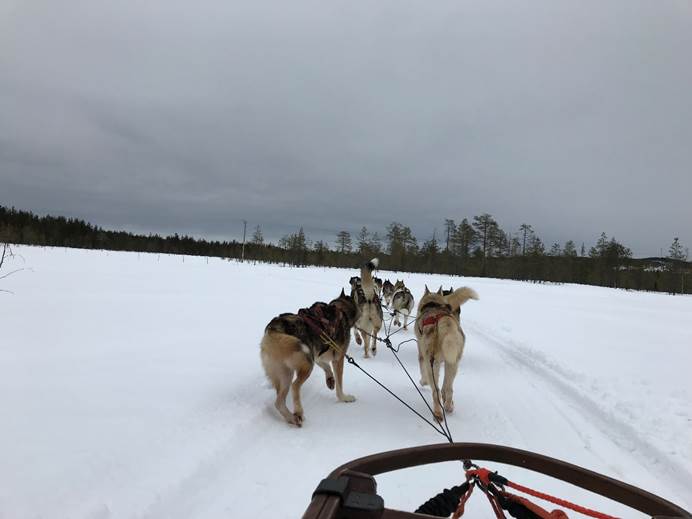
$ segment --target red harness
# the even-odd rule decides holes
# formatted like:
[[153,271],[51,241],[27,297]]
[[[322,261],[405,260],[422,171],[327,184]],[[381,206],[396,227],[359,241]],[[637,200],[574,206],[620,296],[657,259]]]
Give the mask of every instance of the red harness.
[[324,333],[331,337],[334,337],[336,333],[336,329],[340,321],[341,315],[341,311],[337,308],[337,314],[335,322],[331,322],[324,314],[321,305],[313,305],[313,307],[300,309],[297,314],[312,330],[315,334],[319,336]]
[[439,314],[429,316],[424,319],[421,324],[421,328],[429,325],[436,325],[441,318],[446,316],[449,314],[443,313],[437,313]]

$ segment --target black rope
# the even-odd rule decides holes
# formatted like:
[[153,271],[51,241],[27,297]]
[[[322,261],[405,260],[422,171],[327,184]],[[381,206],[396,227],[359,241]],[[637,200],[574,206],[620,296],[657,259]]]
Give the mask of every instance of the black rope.
[[402,327],[398,328],[400,329],[394,331],[394,332],[389,333],[387,338],[391,337],[391,336],[404,330],[406,329]]
[[[456,510],[460,499],[470,487],[468,481],[460,485],[445,490],[422,505],[415,512],[422,513],[438,517],[447,517]],[[386,309],[391,316],[383,320],[386,335],[384,339],[358,328],[357,330],[375,340],[384,344],[392,353],[430,412],[436,420],[431,406],[399,357],[398,353],[402,345],[413,341],[418,342],[415,337],[398,343],[395,349],[389,337],[405,329],[401,327],[392,333],[391,328],[398,313],[404,315],[396,310],[392,311],[382,303],[382,308]],[[443,422],[435,424],[427,419],[387,387],[359,365],[354,358],[345,353],[348,363],[355,366],[417,416],[429,425],[437,432],[446,438],[450,443],[454,443],[444,406],[441,406],[442,410]],[[434,372],[434,359],[430,359],[432,380],[431,387],[435,392],[440,403],[441,395]],[[468,459],[460,460],[466,470],[477,466]],[[410,315],[406,316],[411,319],[415,326],[417,315]],[[530,515],[522,516],[516,516],[529,519]],[[514,516],[513,510],[509,513]]]
[[[357,327],[358,332],[384,344],[393,354],[406,375],[432,415],[436,419],[435,415],[431,406],[410,374],[398,356],[398,352],[403,344],[414,341],[417,342],[417,338],[413,338],[400,342],[395,349],[390,339],[391,336],[403,330],[403,328],[390,332],[395,310],[391,320],[389,330],[385,327],[386,338],[381,338]],[[420,418],[430,425],[437,432],[442,435],[451,443],[454,443],[444,407],[442,407],[443,422],[436,425],[424,417],[407,403],[359,365],[353,358],[344,352],[344,354],[350,364],[355,366],[399,401]],[[441,395],[433,372],[433,380],[431,386],[436,393],[438,398],[438,403],[441,399]],[[433,359],[431,359],[431,371],[433,371]],[[413,316],[413,322],[415,323],[416,316]]]
[[[432,408],[418,386],[415,382],[406,368],[399,358],[397,353],[392,346],[390,341],[387,338],[387,346],[393,354],[407,376],[430,412],[434,416]],[[450,434],[448,430],[447,429],[445,436],[451,444],[453,441]]]
[[398,353],[400,349],[401,346],[407,343],[412,342],[417,342],[417,340],[416,338],[413,338],[399,342],[396,348],[395,348],[392,346],[389,348],[393,351]]
[[431,515],[437,517],[449,517],[457,508],[462,497],[468,490],[469,486],[469,481],[449,489],[444,489],[443,491],[427,501],[415,510],[415,513]]
[[363,372],[367,376],[390,394],[411,411],[428,424],[437,432],[449,440],[449,438],[443,429],[438,427],[423,416],[382,383],[360,366],[351,356],[345,355],[349,364],[353,365]]
[[[403,315],[403,313],[395,309],[391,309],[387,306],[383,304],[379,304],[383,309],[387,310],[387,313],[392,317],[393,317],[398,313]],[[415,315],[409,314],[409,317],[415,320],[417,316]]]
[[[383,343],[393,354],[406,375],[432,415],[435,416],[431,406],[425,397],[405,366],[400,359],[397,354],[401,346],[405,343],[414,341],[418,342],[416,338],[409,339],[398,344],[396,350],[393,346],[390,339],[390,336],[404,328],[402,328],[388,335],[384,339],[358,328],[361,333],[370,337],[379,342]],[[353,364],[394,396],[416,414],[432,426],[432,422],[430,422],[378,381],[357,364],[351,357],[347,356],[349,363]],[[447,420],[445,411],[443,406],[442,410],[443,414],[443,424],[439,424],[439,430],[435,425],[433,427],[451,443],[453,443],[453,439],[451,433]],[[438,397],[438,402],[440,398],[440,394],[435,382],[433,380]]]
[[[441,402],[441,394],[438,387],[434,371],[434,360],[431,356],[430,364],[432,377],[431,386],[437,394],[438,402]],[[445,405],[441,405],[444,427],[443,427],[446,431],[450,443],[453,443],[451,432],[448,425],[446,413],[444,406]]]

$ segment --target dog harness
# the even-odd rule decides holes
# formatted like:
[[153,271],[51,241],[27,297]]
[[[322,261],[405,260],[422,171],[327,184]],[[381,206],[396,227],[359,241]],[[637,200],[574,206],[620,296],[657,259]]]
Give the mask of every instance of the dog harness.
[[452,315],[452,311],[450,306],[446,304],[444,305],[433,302],[429,302],[420,309],[420,313],[424,312],[428,309],[437,309],[437,312],[432,315],[426,317],[422,320],[420,326],[422,331],[424,327],[432,325],[437,325],[438,321],[443,317]]
[[436,325],[441,318],[448,315],[447,313],[441,313],[433,315],[427,317],[422,321],[421,326],[422,327],[428,326],[431,325]]
[[333,323],[324,315],[322,307],[318,305],[308,308],[303,308],[299,310],[297,315],[309,326],[316,335],[320,335],[324,333],[332,337],[335,335],[337,326],[340,321],[341,315],[340,309],[336,308],[337,316]]

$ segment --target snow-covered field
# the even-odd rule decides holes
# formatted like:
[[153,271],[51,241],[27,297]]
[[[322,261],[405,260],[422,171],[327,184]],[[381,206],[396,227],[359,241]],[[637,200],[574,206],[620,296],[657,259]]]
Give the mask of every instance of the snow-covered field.
[[[354,368],[346,365],[344,389],[358,398],[354,404],[338,403],[317,368],[304,387],[305,424],[301,430],[285,424],[272,407],[274,396],[260,367],[258,345],[264,326],[274,315],[336,296],[355,271],[242,264],[215,259],[143,254],[15,247],[20,255],[9,268],[28,268],[0,282],[0,287],[14,292],[0,294],[0,518],[157,518],[300,517],[320,479],[342,462],[375,452],[442,441],[433,431]],[[425,286],[473,286],[482,298],[461,308],[468,343],[456,384],[456,412],[449,418],[454,440],[496,443],[532,450],[581,465],[655,492],[690,509],[692,498],[692,298],[576,286],[538,285],[500,280],[401,274],[418,298]],[[387,505],[411,510],[442,489],[463,479],[458,462],[379,476],[379,490]],[[625,517],[639,517],[635,512],[553,480],[519,470],[500,468],[513,479]],[[361,360],[362,353],[353,342],[350,351],[362,365],[421,410],[425,409],[389,351],[381,348],[375,359]],[[401,358],[418,377],[415,343],[403,345]],[[486,500],[474,495],[468,516],[491,517]]]

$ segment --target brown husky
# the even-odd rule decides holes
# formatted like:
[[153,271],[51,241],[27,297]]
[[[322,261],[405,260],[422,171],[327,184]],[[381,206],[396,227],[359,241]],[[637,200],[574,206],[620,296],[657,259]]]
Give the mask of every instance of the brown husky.
[[[265,333],[261,342],[261,359],[265,372],[277,392],[275,406],[288,423],[301,427],[304,418],[300,395],[301,386],[310,375],[315,362],[325,371],[327,388],[335,389],[338,400],[344,402],[353,402],[356,398],[342,391],[344,359],[350,340],[350,331],[359,316],[359,310],[353,299],[342,291],[340,295],[328,304],[320,302],[315,303],[309,308],[301,309],[298,314],[284,313],[272,319],[265,329]],[[291,388],[294,407],[292,414],[286,406],[286,398]]]
[[420,299],[415,326],[415,333],[418,340],[419,360],[421,375],[421,385],[431,384],[433,396],[433,411],[437,420],[441,421],[443,417],[438,388],[440,365],[444,362],[444,379],[441,390],[442,401],[445,411],[449,413],[454,411],[453,394],[453,384],[464,349],[465,337],[456,314],[462,304],[471,299],[479,299],[473,289],[466,287],[458,289],[444,297],[441,286],[437,293],[430,292],[426,285],[424,296]]
[[372,276],[372,272],[378,267],[378,259],[374,258],[361,268],[361,283],[357,286],[352,285],[352,295],[359,309],[359,317],[356,323],[356,341],[359,345],[363,341],[365,352],[365,358],[370,357],[370,350],[375,356],[377,351],[377,342],[374,337],[376,337],[382,325],[383,317],[383,312],[377,292],[376,285]]

